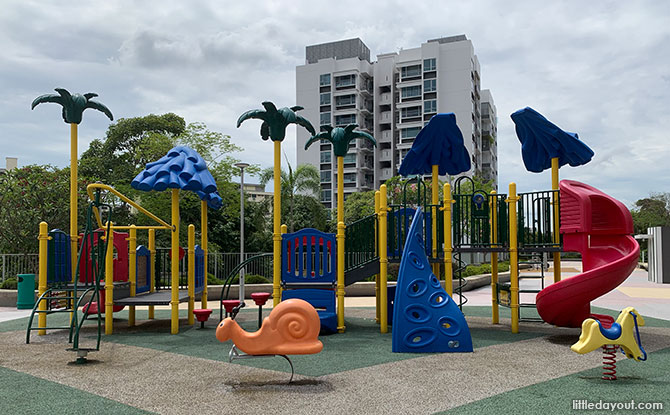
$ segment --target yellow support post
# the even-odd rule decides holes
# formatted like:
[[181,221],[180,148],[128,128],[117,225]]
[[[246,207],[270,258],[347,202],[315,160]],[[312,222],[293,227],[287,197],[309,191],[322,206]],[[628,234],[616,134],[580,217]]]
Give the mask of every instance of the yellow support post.
[[172,189],[171,198],[172,233],[171,242],[171,328],[171,334],[178,334],[179,330],[179,218],[179,189]]
[[[280,231],[281,235],[288,233],[288,228],[286,224],[282,224],[280,228]],[[280,300],[283,293],[283,289],[280,284],[279,296]]]
[[207,268],[208,260],[208,219],[207,204],[205,201],[201,201],[201,249],[203,250],[204,258],[204,265],[203,269],[204,277],[204,283],[203,290],[201,296],[201,309],[207,309],[208,291],[207,279],[208,273],[208,266]]
[[[155,229],[150,229],[148,232],[148,248],[150,252],[150,293],[155,292],[155,258],[156,254],[155,239]],[[148,319],[154,319],[154,306],[149,306],[148,315]]]
[[508,211],[509,217],[509,240],[510,262],[510,279],[511,283],[510,287],[511,319],[512,333],[519,333],[519,292],[518,269],[518,257],[517,234],[517,202],[519,199],[516,193],[516,183],[509,183],[509,195],[506,201],[509,205]]
[[281,217],[281,141],[274,141],[274,191],[273,224],[273,306],[277,306],[281,299],[280,287],[281,279]]
[[[375,223],[375,249],[377,256],[379,253],[379,232],[378,221],[380,210],[380,192],[376,190],[374,198],[375,208],[375,213],[377,220]],[[375,276],[375,288],[376,310],[376,322],[379,323],[380,321],[380,283],[379,272]]]
[[[491,279],[492,301],[492,324],[499,324],[499,310],[497,298],[498,270],[498,252],[491,252]],[[497,214],[498,212],[496,192],[492,190],[491,195],[490,211],[491,225],[491,237],[492,247],[497,247],[498,239],[497,229],[498,223],[498,219]]]
[[337,158],[337,219],[337,233],[336,237],[338,246],[337,251],[337,301],[338,331],[341,333],[345,331],[344,320],[344,276],[345,234],[345,228],[343,216],[343,206],[344,202],[343,189],[343,157],[339,156]]
[[[47,267],[48,245],[48,241],[50,238],[48,235],[48,225],[45,221],[39,223],[39,234],[38,238],[39,242],[39,255],[38,278],[38,295],[41,297],[47,289]],[[47,300],[42,300],[38,306],[38,310],[41,311],[38,315],[38,328],[45,328],[47,321],[47,315],[45,311],[47,310]],[[46,330],[38,330],[38,335],[46,335]]]
[[71,251],[71,262],[72,282],[75,283],[78,251],[78,125],[75,123],[70,123],[71,131],[71,160],[70,183],[70,229]]
[[195,290],[194,286],[195,282],[195,226],[191,223],[188,227],[188,292],[189,296],[188,309],[188,325],[194,325],[194,314],[193,314],[195,298]]
[[387,287],[388,258],[387,255],[387,217],[388,213],[387,196],[387,186],[384,184],[380,186],[379,194],[380,192],[379,225],[379,258],[380,266],[379,279],[380,293],[379,297],[380,307],[380,333],[388,333]]
[[[136,296],[136,260],[137,238],[137,230],[135,225],[131,225],[129,232],[129,271],[130,293],[131,298]],[[128,325],[131,327],[135,325],[135,306],[129,306]]]
[[[552,167],[552,182],[553,198],[554,230],[554,241],[556,244],[560,244],[560,229],[559,206],[559,194],[558,196],[559,188],[559,161],[557,157],[551,159]],[[561,281],[561,265],[560,252],[554,252],[553,255],[554,283]]]
[[443,246],[444,254],[445,284],[445,290],[451,297],[453,294],[453,277],[452,248],[452,205],[454,202],[451,197],[451,187],[449,183],[445,183],[443,187],[443,199],[444,205],[442,208],[444,216],[444,248]]
[[109,232],[104,235],[107,246],[105,261],[105,334],[110,336],[113,332],[113,254],[113,238],[114,232],[111,226]]
[[[437,206],[439,202],[439,183],[438,179],[439,173],[438,165],[432,165],[432,181],[431,186],[432,193],[431,204],[434,206],[431,208],[432,230],[432,258],[436,259],[438,251],[437,242],[438,242],[437,235],[437,218],[438,210]],[[439,262],[434,262],[432,268],[434,273],[439,280],[440,276],[439,267]]]

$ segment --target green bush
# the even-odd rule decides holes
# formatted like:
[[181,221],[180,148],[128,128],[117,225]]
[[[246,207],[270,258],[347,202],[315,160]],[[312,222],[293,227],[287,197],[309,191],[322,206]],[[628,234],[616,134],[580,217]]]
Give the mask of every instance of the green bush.
[[[245,284],[267,284],[272,282],[267,278],[263,276],[254,274],[246,274],[245,277]],[[233,279],[232,284],[239,284],[239,275],[236,275]],[[218,279],[216,280],[221,282],[215,285],[222,285],[226,282]],[[208,283],[209,285],[209,278]]]
[[0,285],[0,289],[3,289],[16,290],[18,282],[17,283],[17,278],[13,277],[9,278],[8,278],[1,284]]
[[207,278],[207,285],[223,285],[224,283],[224,281],[220,279],[219,279],[212,274],[210,273],[208,273]]

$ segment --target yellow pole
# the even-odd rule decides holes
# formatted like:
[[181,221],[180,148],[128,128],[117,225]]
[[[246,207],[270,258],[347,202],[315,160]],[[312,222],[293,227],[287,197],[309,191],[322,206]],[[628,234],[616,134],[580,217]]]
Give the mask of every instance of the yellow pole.
[[516,183],[509,183],[509,195],[506,201],[509,205],[508,211],[509,217],[509,240],[510,262],[510,274],[511,284],[510,288],[511,306],[511,325],[512,333],[518,333],[519,329],[519,292],[518,269],[517,227],[517,203],[518,199],[516,192]]
[[[129,232],[129,271],[130,293],[131,298],[136,296],[136,260],[137,238],[137,230],[135,225],[131,225]],[[135,326],[135,306],[129,306],[128,326]]]
[[277,306],[281,299],[280,287],[281,277],[281,215],[281,141],[274,141],[274,191],[273,224],[273,306]]
[[188,309],[188,325],[194,325],[194,314],[193,314],[195,298],[194,290],[195,278],[195,226],[191,223],[188,227],[188,292],[189,296]]
[[[560,233],[559,210],[559,197],[558,193],[559,189],[559,161],[557,157],[552,158],[552,180],[553,200],[554,228],[554,241],[557,245],[560,244]],[[561,279],[561,265],[560,252],[554,252],[553,255],[554,282],[559,282]]]
[[344,202],[343,189],[343,156],[337,156],[337,215],[337,235],[336,237],[338,246],[337,249],[337,301],[338,331],[340,333],[345,331],[344,318],[344,274],[345,232],[345,227],[343,217],[343,206]]
[[[491,279],[492,301],[492,324],[499,324],[499,311],[497,297],[498,269],[498,252],[491,252]],[[497,196],[495,191],[491,191],[490,213],[491,221],[491,239],[492,247],[497,247],[497,237],[498,239],[497,230],[498,223],[497,210]]]
[[206,310],[207,306],[208,287],[207,282],[208,270],[207,266],[208,262],[208,219],[207,204],[205,201],[201,201],[201,248],[204,254],[204,265],[203,269],[204,277],[204,283],[203,290],[201,296],[201,308]]
[[77,262],[78,244],[78,189],[78,125],[75,123],[70,123],[71,135],[71,161],[70,184],[70,229],[71,251],[71,262],[72,282],[75,283]]
[[[39,296],[42,296],[47,289],[47,266],[48,244],[49,237],[48,234],[48,224],[45,222],[40,222],[39,227],[39,234],[38,238],[39,242],[39,256],[38,279],[38,290]],[[47,300],[42,300],[38,306],[38,310],[41,311],[38,315],[38,328],[45,328],[47,321],[47,315],[45,311],[47,310]],[[38,335],[46,335],[46,330],[38,330]]]
[[[280,228],[281,235],[288,233],[288,228],[286,224],[282,224]],[[283,294],[283,290],[281,286],[280,285],[279,296],[280,300],[282,295]]]
[[[379,274],[375,274],[375,287],[376,309],[376,322],[379,323],[380,321],[380,281]],[[375,208],[375,212],[377,219],[379,218],[380,208],[380,192],[376,190],[374,198]],[[377,256],[379,253],[379,236],[378,219],[375,223],[375,249]]]
[[443,194],[444,204],[443,208],[444,214],[444,257],[445,279],[445,290],[451,297],[453,294],[453,279],[452,246],[452,205],[454,202],[451,198],[451,187],[449,183],[445,183],[443,187]]
[[114,250],[113,246],[114,230],[110,227],[109,233],[104,235],[107,243],[107,247],[105,261],[105,334],[110,336],[113,332],[113,250]]
[[[156,254],[155,239],[155,229],[150,229],[148,232],[148,248],[150,252],[150,293],[155,292],[155,258]],[[149,306],[148,315],[148,319],[154,319],[154,306]]]
[[[438,178],[439,174],[438,165],[432,165],[432,194],[431,203],[433,206],[431,210],[432,226],[432,257],[436,260],[438,251],[437,242],[438,244],[437,235],[437,218],[438,210],[437,206],[439,202],[439,185]],[[439,280],[440,276],[439,269],[439,263],[435,262],[432,267],[433,268],[433,272]]]
[[384,184],[380,186],[379,195],[380,204],[379,213],[379,258],[380,266],[379,279],[380,293],[379,297],[380,307],[380,333],[388,333],[387,286],[388,258],[387,255],[387,217],[388,213],[387,198],[387,186]]
[[178,334],[179,330],[179,218],[179,189],[172,189],[171,200],[172,231],[171,244],[171,330],[171,334]]

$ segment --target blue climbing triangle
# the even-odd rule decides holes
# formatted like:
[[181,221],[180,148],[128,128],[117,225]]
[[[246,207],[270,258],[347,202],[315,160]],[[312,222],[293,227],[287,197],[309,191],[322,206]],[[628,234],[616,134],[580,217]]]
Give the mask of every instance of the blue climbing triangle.
[[393,313],[392,344],[392,351],[421,353],[432,352],[473,352],[472,341],[468,325],[462,313],[453,300],[442,287],[437,277],[433,274],[426,254],[422,231],[423,213],[419,207],[412,221],[401,259]]

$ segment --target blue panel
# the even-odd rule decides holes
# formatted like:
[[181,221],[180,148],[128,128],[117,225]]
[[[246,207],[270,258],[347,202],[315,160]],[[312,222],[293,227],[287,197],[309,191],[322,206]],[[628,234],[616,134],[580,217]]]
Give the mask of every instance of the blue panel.
[[393,310],[392,352],[469,352],[473,350],[471,337],[466,320],[456,304],[441,286],[440,282],[432,272],[423,241],[423,212],[418,208],[408,234],[400,266]]
[[57,228],[49,232],[49,239],[47,243],[48,260],[47,271],[47,284],[65,284],[72,282],[70,236]]
[[[146,284],[140,286],[138,283],[136,286],[136,294],[138,294],[150,291],[151,279],[151,264],[150,251],[144,245],[139,245],[136,249],[136,276],[143,272],[145,273],[146,277]],[[145,257],[147,261],[144,261],[144,270],[141,269],[142,265],[138,258]]]
[[194,284],[195,288],[195,294],[203,292],[204,288],[205,275],[204,274],[204,263],[205,259],[204,254],[204,250],[197,244],[194,251],[195,261],[194,267],[195,271],[195,280]]
[[396,237],[392,238],[388,238],[389,242],[387,250],[389,257],[397,257],[401,256],[405,240],[405,236],[415,214],[415,209],[411,208],[399,208],[401,209],[394,210],[388,215],[389,231],[393,233]]
[[311,304],[317,311],[319,315],[321,323],[321,333],[337,333],[337,320],[335,294],[334,290],[320,289],[295,289],[293,290],[284,290],[282,293],[282,301],[287,299],[296,298],[304,300]]
[[568,164],[574,167],[588,163],[592,158],[594,153],[586,144],[581,141],[576,133],[567,132],[558,127],[532,108],[527,107],[510,114],[515,125],[516,133],[519,140],[522,144],[522,159],[527,170],[538,173],[551,168],[551,159],[557,157],[559,161],[559,167]]
[[336,281],[336,239],[335,234],[322,232],[315,229],[307,228],[294,233],[282,235],[282,270],[281,275],[282,283],[332,283]]
[[463,136],[456,122],[456,117],[454,113],[441,113],[433,116],[428,123],[418,134],[414,140],[412,147],[403,160],[399,169],[399,174],[405,176],[419,174],[432,174],[432,165],[437,165],[439,175],[449,174],[454,175],[470,170],[471,166],[470,156],[464,144]]

